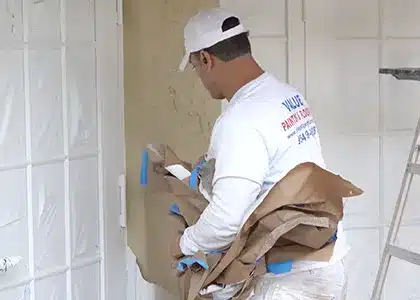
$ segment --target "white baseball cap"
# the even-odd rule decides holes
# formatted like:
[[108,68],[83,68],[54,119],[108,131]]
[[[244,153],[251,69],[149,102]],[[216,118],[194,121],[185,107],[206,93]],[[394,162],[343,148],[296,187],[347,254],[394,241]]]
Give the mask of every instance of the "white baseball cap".
[[218,8],[213,8],[199,13],[190,19],[184,29],[185,54],[179,66],[179,71],[184,71],[189,62],[191,53],[207,48],[216,44],[219,42],[248,31],[240,21],[238,25],[230,29],[223,31],[222,26],[225,20],[232,17],[239,19],[237,15]]

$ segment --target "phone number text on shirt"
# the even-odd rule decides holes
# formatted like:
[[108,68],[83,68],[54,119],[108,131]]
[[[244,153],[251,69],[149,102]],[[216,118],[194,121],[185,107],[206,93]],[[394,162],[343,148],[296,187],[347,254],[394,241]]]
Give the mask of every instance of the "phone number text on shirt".
[[298,137],[298,144],[302,144],[304,142],[308,140],[312,137],[314,137],[317,133],[317,129],[314,123],[310,128],[298,134],[297,139]]

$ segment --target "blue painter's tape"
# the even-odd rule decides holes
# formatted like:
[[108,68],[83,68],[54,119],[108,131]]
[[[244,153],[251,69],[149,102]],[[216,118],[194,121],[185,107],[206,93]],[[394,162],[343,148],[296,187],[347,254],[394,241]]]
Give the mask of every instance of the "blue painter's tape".
[[148,151],[144,151],[142,154],[141,168],[140,177],[140,184],[145,186],[146,184],[147,186],[147,176],[149,159],[149,155]]
[[190,267],[194,264],[198,264],[203,268],[206,270],[210,267],[207,264],[201,260],[197,258],[192,257],[188,257],[183,259],[178,262],[177,270],[181,272]]
[[[288,260],[290,261],[286,261],[277,263],[267,264],[266,269],[268,273],[279,274],[290,272],[292,270],[293,262],[292,260]],[[336,241],[337,237],[337,231],[335,231],[335,233],[331,237],[328,242],[330,243]],[[257,261],[257,263],[258,265],[259,261]]]
[[293,262],[293,261],[289,260],[291,261],[286,261],[277,263],[267,264],[266,269],[268,273],[276,274],[280,274],[290,272],[292,268]]
[[200,169],[204,163],[205,162],[204,160],[199,163],[198,163],[196,167],[192,170],[189,182],[189,185],[191,189],[195,189],[197,188],[198,180],[198,173]]
[[331,243],[336,241],[337,239],[337,230],[336,230],[333,235],[333,237],[332,235],[328,242]]
[[177,215],[181,215],[181,212],[179,206],[175,203],[171,205],[170,212]]

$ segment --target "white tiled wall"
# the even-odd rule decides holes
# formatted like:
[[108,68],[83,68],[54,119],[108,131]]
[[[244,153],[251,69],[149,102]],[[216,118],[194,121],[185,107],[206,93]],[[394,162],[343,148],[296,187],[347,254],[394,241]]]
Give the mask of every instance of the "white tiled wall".
[[258,62],[268,71],[272,73],[282,80],[292,82],[297,86],[303,88],[304,82],[303,62],[302,57],[304,41],[302,38],[304,31],[300,16],[300,5],[299,1],[273,0],[254,1],[248,0],[220,0],[220,6],[236,13],[239,15],[250,32],[250,37],[253,53]]
[[241,0],[220,0],[220,7],[236,12],[242,19],[245,26],[249,29],[253,52],[258,62],[265,66],[267,70],[273,73],[283,80],[287,80],[287,41],[288,37],[287,26],[287,13],[286,0],[243,1]]
[[[317,119],[326,158],[330,168],[363,188],[365,192],[363,196],[349,200],[346,206],[345,226],[349,241],[353,247],[350,257],[350,267],[349,300],[369,299],[389,224],[417,119],[420,115],[420,82],[397,81],[393,77],[377,73],[380,67],[420,67],[420,0],[365,0],[269,1],[244,1],[220,0],[221,5],[239,13],[250,28],[254,53],[258,61],[268,70],[301,89],[306,95]],[[415,289],[420,270],[411,266],[391,269],[395,279],[388,282],[383,299],[418,299],[420,291]],[[407,208],[404,220],[406,227],[401,234],[402,246],[420,247],[417,236],[420,232],[420,205],[415,197],[420,193],[420,182],[413,184],[412,202]],[[303,20],[307,22],[303,31]]]
[[[350,259],[350,299],[368,299],[372,289],[383,245],[399,188],[413,135],[413,130],[420,115],[420,82],[398,81],[388,75],[378,75],[379,67],[418,67],[420,63],[418,20],[420,16],[419,1],[378,0],[374,1],[323,0],[319,1],[307,1],[308,29],[307,43],[308,98],[319,121],[327,161],[332,169],[353,181],[366,191],[362,197],[348,201],[344,223],[353,248]],[[383,299],[414,299],[420,297],[419,291],[414,289],[420,270],[412,266],[406,269],[390,268],[393,275],[387,283]],[[407,207],[404,222],[410,229],[400,233],[402,246],[420,247],[415,235],[419,233],[420,207],[416,200],[420,187],[419,181],[413,183],[411,202]],[[320,85],[329,88],[327,92],[318,92]],[[314,73],[318,73],[319,78],[313,80]],[[322,65],[327,66],[327,71],[323,70]],[[402,266],[401,262],[396,262],[396,266]]]

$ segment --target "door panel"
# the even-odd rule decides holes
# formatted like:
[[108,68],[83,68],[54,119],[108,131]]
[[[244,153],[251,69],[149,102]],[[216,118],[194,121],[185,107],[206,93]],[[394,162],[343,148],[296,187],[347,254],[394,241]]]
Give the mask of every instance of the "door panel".
[[119,223],[118,176],[124,172],[123,102],[119,69],[116,1],[71,0],[31,1],[8,0],[0,2],[0,60],[2,67],[0,71],[0,203],[3,209],[0,213],[0,260],[5,257],[17,262],[0,276],[0,300],[98,300],[126,298],[126,262],[125,234]]

